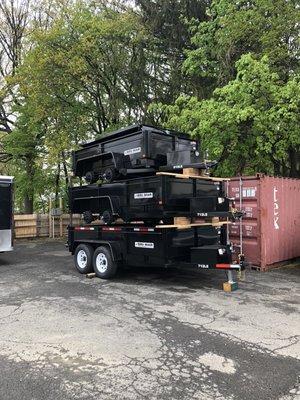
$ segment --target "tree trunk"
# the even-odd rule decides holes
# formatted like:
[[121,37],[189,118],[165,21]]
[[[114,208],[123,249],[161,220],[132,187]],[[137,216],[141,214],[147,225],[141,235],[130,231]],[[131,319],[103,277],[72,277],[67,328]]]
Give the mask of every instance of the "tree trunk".
[[28,194],[28,192],[24,197],[24,210],[25,214],[33,214],[33,198],[30,198]]
[[59,203],[58,199],[59,191],[60,175],[60,163],[58,163],[57,168],[57,172],[55,182],[55,207],[57,208],[59,207]]
[[68,189],[69,185],[69,179],[67,165],[64,150],[62,153],[62,161],[64,173],[65,178],[66,190]]
[[32,159],[29,155],[26,159],[26,166],[25,164],[26,173],[28,181],[26,192],[24,196],[24,210],[26,214],[33,214],[34,210],[33,211],[34,205],[34,172],[33,161]]
[[289,177],[298,178],[300,178],[300,152],[294,149],[295,148],[290,148],[288,153],[289,153],[290,166],[290,170]]

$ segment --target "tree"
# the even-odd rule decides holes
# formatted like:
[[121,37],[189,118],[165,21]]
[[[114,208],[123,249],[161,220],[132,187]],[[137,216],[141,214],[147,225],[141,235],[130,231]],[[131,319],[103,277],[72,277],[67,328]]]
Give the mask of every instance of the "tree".
[[21,2],[17,0],[3,0],[0,4],[0,135],[11,133],[15,118],[12,113],[12,106],[15,96],[14,88],[10,84],[8,78],[14,75],[18,66],[19,66],[22,54],[23,39],[28,18],[29,1]]
[[217,158],[219,162],[218,173],[223,175],[252,174],[258,172],[262,172],[294,177],[300,177],[300,164],[297,156],[300,150],[299,120],[300,98],[299,75],[292,77],[286,84],[281,80],[278,74],[272,72],[267,57],[257,60],[249,54],[243,56],[236,64],[237,74],[236,78],[223,87],[215,90],[212,99],[199,101],[196,97],[181,97],[176,101],[174,106],[165,106],[159,107],[163,113],[165,124],[174,128],[190,132],[195,136],[200,137],[204,153],[208,152],[210,158]]
[[[153,38],[152,50],[155,56],[152,60],[152,69],[153,81],[152,88],[154,92],[153,97],[154,102],[161,101],[166,104],[170,104],[175,101],[178,95],[183,92],[189,92],[191,89],[191,79],[185,79],[182,69],[182,65],[186,57],[185,53],[187,49],[191,48],[191,41],[192,33],[190,28],[192,24],[199,24],[207,19],[206,10],[211,0],[135,0],[141,16],[141,21]],[[148,117],[152,123],[151,115]]]
[[300,9],[298,0],[252,0],[248,1],[240,0],[236,1],[228,0],[214,0],[207,12],[208,20],[200,23],[194,30],[192,41],[194,49],[188,51],[188,56],[184,66],[188,74],[206,79],[210,87],[210,94],[216,87],[225,85],[236,76],[236,63],[243,54],[251,52],[259,57],[268,56],[271,68],[279,74],[280,78],[287,82],[290,76],[299,71],[299,31]]

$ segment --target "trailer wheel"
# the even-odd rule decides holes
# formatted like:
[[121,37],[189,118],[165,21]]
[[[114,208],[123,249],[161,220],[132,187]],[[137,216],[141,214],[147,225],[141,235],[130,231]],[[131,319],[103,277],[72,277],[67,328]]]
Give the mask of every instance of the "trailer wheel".
[[104,178],[107,183],[110,183],[116,179],[117,175],[116,170],[113,168],[106,168],[104,172]]
[[102,221],[106,224],[112,224],[110,223],[114,222],[114,218],[110,210],[105,210],[102,215],[101,218]]
[[92,212],[90,211],[84,211],[83,214],[83,219],[85,222],[85,223],[89,224],[93,222],[95,218],[94,217]]
[[88,171],[85,176],[85,179],[88,184],[91,184],[96,182],[97,181],[97,177],[95,173],[92,171]]
[[101,246],[95,250],[93,258],[93,265],[94,271],[98,277],[104,279],[108,279],[114,276],[117,270],[117,263],[113,260],[111,252],[107,247]]
[[93,250],[92,246],[83,244],[79,244],[81,245],[78,245],[75,251],[74,257],[75,261],[75,266],[78,271],[83,274],[89,273],[92,272],[93,268],[92,262],[93,260],[93,254],[94,250]]

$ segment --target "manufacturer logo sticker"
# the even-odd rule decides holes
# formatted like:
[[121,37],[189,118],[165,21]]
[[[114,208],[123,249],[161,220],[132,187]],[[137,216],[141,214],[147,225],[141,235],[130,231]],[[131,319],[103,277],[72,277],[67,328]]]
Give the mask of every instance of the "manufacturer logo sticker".
[[138,199],[153,198],[153,192],[146,192],[144,193],[135,193],[134,195],[134,199]]
[[135,242],[135,247],[139,248],[154,249],[154,243],[150,242]]
[[130,149],[124,151],[124,155],[130,155],[138,153],[142,152],[141,151],[141,147],[139,147]]

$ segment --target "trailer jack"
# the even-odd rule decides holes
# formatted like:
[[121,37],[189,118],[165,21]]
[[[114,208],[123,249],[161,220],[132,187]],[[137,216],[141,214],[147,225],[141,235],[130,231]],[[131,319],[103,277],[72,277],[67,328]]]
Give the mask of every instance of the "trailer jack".
[[234,291],[238,289],[238,282],[234,280],[233,270],[237,270],[237,274],[236,276],[238,281],[244,281],[245,279],[245,268],[244,263],[242,259],[240,259],[240,263],[238,264],[234,264],[230,265],[230,269],[228,269],[227,273],[228,281],[223,283],[223,290],[226,292],[230,292]]
[[226,292],[231,292],[238,289],[238,284],[235,280],[234,282],[233,274],[232,270],[228,270],[228,281],[223,283],[223,290]]

